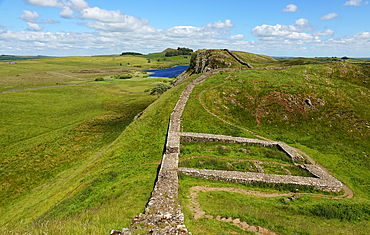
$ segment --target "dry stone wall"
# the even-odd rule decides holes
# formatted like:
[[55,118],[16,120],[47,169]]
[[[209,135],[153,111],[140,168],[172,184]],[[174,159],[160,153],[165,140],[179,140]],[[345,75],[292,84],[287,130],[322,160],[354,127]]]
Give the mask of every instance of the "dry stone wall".
[[[196,133],[184,133],[180,132],[181,118],[184,109],[192,91],[196,85],[206,80],[208,77],[221,71],[232,71],[236,69],[224,68],[222,69],[215,69],[205,73],[189,83],[180,96],[178,101],[170,116],[166,145],[156,183],[150,199],[144,213],[134,217],[130,227],[124,228],[120,234],[128,235],[133,234],[182,234],[189,234],[184,223],[184,216],[181,210],[178,199],[178,180],[177,171],[181,172],[187,175],[201,178],[242,183],[264,182],[275,183],[288,183],[314,186],[320,190],[338,192],[342,187],[343,184],[317,166],[308,165],[303,166],[318,178],[280,175],[272,175],[260,173],[225,171],[205,170],[186,168],[178,168],[178,158],[180,151],[180,137],[182,141],[218,141],[230,143],[249,144],[255,144],[263,146],[278,146],[290,156],[294,160],[302,161],[305,159],[289,146],[281,142],[267,141],[237,137]],[[116,234],[117,230],[113,230],[112,233]]]
[[342,187],[342,183],[335,179],[329,178],[322,178],[306,177],[286,175],[279,175],[259,173],[249,172],[229,171],[211,170],[201,169],[183,168],[179,168],[178,171],[183,173],[189,176],[213,180],[232,182],[246,184],[244,183],[251,184],[255,182],[278,183],[289,184],[303,185],[308,186],[313,186],[317,189],[324,191],[333,192],[339,192]]
[[236,60],[240,63],[247,66],[249,68],[253,68],[251,65],[243,61],[239,58],[233,53],[229,50],[228,49],[224,49],[224,51],[226,51],[228,53]]
[[255,139],[246,138],[238,137],[234,137],[221,135],[217,135],[200,133],[192,133],[182,132],[178,134],[181,136],[181,141],[188,142],[220,142],[240,144],[253,144],[262,146],[266,147],[271,146],[277,146],[287,154],[287,155],[291,157],[293,161],[299,161],[303,162],[306,160],[292,148],[286,144],[282,142],[272,141],[267,141]]

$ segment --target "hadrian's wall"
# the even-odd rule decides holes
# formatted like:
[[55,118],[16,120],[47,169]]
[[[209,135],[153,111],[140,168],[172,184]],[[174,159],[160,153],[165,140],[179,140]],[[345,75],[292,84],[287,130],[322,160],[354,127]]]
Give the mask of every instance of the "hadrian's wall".
[[180,123],[181,117],[190,94],[195,86],[203,81],[211,75],[219,72],[220,70],[207,72],[188,84],[180,96],[178,101],[170,116],[165,153],[163,156],[161,165],[155,186],[144,213],[134,217],[131,222],[131,226],[123,229],[121,234],[130,235],[138,231],[153,234],[190,234],[187,230],[184,224],[184,216],[178,201],[178,179],[177,174],[179,147],[180,145],[180,137],[178,133],[180,130]]
[[179,171],[189,176],[213,180],[232,182],[246,184],[244,183],[251,184],[258,182],[275,183],[294,184],[299,185],[312,186],[320,190],[330,192],[339,192],[342,188],[342,183],[334,178],[322,178],[306,177],[286,175],[279,175],[259,173],[249,172],[230,171],[212,170],[201,169],[183,168],[179,168],[178,172]]
[[286,144],[282,142],[272,141],[267,141],[255,139],[245,138],[239,137],[235,137],[220,135],[207,134],[199,133],[190,133],[182,132],[178,134],[181,136],[181,141],[188,142],[220,142],[240,144],[253,144],[263,146],[265,147],[270,146],[277,146],[289,156],[291,157],[293,161],[299,161],[303,162],[306,160],[292,148]]
[[264,141],[245,138],[192,133],[180,133],[181,117],[186,104],[194,87],[208,78],[208,77],[221,71],[232,71],[236,69],[225,68],[212,70],[200,76],[189,84],[181,94],[177,103],[170,116],[165,150],[155,186],[144,213],[134,217],[130,227],[124,228],[120,234],[129,235],[134,233],[161,234],[189,234],[184,223],[184,216],[181,210],[178,199],[178,179],[177,172],[179,171],[191,176],[226,181],[230,181],[242,183],[252,183],[258,181],[276,183],[291,183],[316,186],[315,187],[324,191],[331,191],[336,192],[340,190],[342,185],[339,181],[316,166],[309,165],[305,165],[306,169],[313,173],[318,178],[307,177],[269,175],[261,173],[216,171],[185,168],[178,169],[178,157],[180,150],[180,137],[185,141],[221,141],[233,143],[246,143],[259,144],[263,146],[275,145],[279,146],[284,151],[294,159],[304,159],[296,151],[284,143],[271,141]]

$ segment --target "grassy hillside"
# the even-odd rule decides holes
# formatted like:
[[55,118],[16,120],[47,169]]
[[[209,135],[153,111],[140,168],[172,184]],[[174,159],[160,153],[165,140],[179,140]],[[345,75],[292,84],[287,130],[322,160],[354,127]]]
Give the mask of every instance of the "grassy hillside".
[[[149,89],[164,79],[158,78],[149,78],[146,74],[135,71],[147,66],[147,59],[142,57],[132,59],[132,63],[146,63],[140,68],[106,63],[113,56],[51,58],[33,61],[29,60],[18,64],[17,76],[9,76],[15,71],[4,64],[4,75],[0,79],[4,86],[1,91],[12,91],[1,94],[0,133],[2,140],[0,147],[0,176],[1,180],[0,201],[0,234],[24,233],[37,234],[45,233],[54,234],[108,234],[111,228],[121,228],[128,225],[133,216],[142,212],[153,187],[159,162],[161,158],[168,122],[168,117],[181,91],[181,87],[172,90],[157,100],[158,96],[149,95]],[[131,73],[133,77],[129,79],[113,79],[116,74]],[[153,105],[141,115],[146,119],[132,122],[135,116],[143,112],[151,104]],[[186,62],[181,58],[177,61],[166,61],[167,65]],[[94,82],[96,76],[102,76],[104,81]],[[33,70],[32,64],[39,65],[37,73]],[[48,76],[40,77],[40,72]],[[116,60],[125,58],[117,56]]]
[[[273,62],[275,67],[291,64],[303,64],[292,68],[283,70],[239,70],[232,72],[222,72],[209,78],[194,89],[183,114],[183,130],[187,132],[211,133],[248,137],[247,129],[267,138],[285,142],[309,154],[315,161],[323,166],[333,175],[353,190],[355,196],[351,199],[333,199],[329,197],[304,195],[294,202],[286,203],[282,201],[282,196],[269,199],[257,196],[250,196],[228,192],[200,192],[198,198],[201,208],[208,215],[237,218],[252,225],[265,227],[279,234],[369,234],[370,216],[370,153],[370,111],[370,71],[369,67],[340,62],[322,63],[294,59]],[[186,205],[192,204],[189,196],[193,186],[231,187],[252,190],[275,192],[272,188],[259,186],[241,185],[203,180],[181,176],[182,205],[184,205],[188,228],[195,234],[214,234],[221,231],[243,234],[242,230],[230,224],[213,219],[203,217],[196,222],[193,217],[194,213]],[[254,159],[252,155],[244,156],[240,148],[222,144],[227,153],[220,152],[220,145],[216,146],[217,150],[215,154],[212,146],[198,143],[193,145],[183,144],[183,164],[190,167],[213,169],[244,168],[236,160],[241,158]],[[252,59],[241,53],[237,55],[244,58],[245,62],[252,63]],[[260,65],[255,67],[262,66],[265,62],[261,60]]]
[[[0,62],[4,72],[0,77],[0,91],[57,86],[42,89],[0,94],[1,100],[0,126],[1,136],[5,137],[0,146],[0,176],[2,180],[0,195],[0,234],[109,234],[111,229],[121,229],[130,225],[132,217],[143,212],[153,189],[165,143],[169,117],[183,89],[197,74],[160,96],[151,96],[145,91],[163,79],[149,78],[137,70],[185,63],[190,60],[180,57],[165,58],[164,53],[155,53],[144,56],[113,56],[50,58],[18,62],[16,70]],[[194,220],[194,212],[190,209],[193,186],[210,186],[221,189],[253,190],[262,193],[290,193],[291,189],[272,187],[268,184],[244,185],[191,178],[180,174],[180,200],[187,228],[194,234],[253,234],[230,223],[217,220],[216,216],[237,218],[251,225],[261,226],[280,234],[368,234],[370,225],[370,170],[369,149],[370,137],[370,96],[369,67],[337,62],[322,63],[311,59],[290,59],[278,60],[248,53],[235,52],[241,59],[257,68],[299,65],[285,70],[240,70],[215,74],[194,88],[182,117],[182,131],[219,134],[255,138],[248,130],[271,139],[285,142],[305,152],[354,191],[354,198],[332,199],[337,195],[307,190],[295,201],[283,202],[283,196],[268,197],[228,191],[199,191],[196,198],[205,214],[214,216]],[[214,169],[248,170],[254,161],[272,161],[282,164],[294,174],[303,175],[288,158],[275,148],[243,147],[231,144],[182,143],[180,161],[185,166]],[[212,56],[230,63],[234,69],[240,66],[224,51],[212,50]],[[130,72],[134,77],[128,80],[115,79],[110,76]],[[278,173],[275,165],[269,165],[267,173]],[[105,81],[93,82],[98,75],[104,77]],[[140,118],[133,122],[134,116],[140,113]]]

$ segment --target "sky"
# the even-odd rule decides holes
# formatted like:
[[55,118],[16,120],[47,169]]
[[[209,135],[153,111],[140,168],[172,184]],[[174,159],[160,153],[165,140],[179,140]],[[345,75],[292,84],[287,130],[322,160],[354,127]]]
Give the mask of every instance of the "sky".
[[314,57],[329,56],[370,57],[370,3],[365,0],[259,0],[143,0],[14,0],[0,0],[0,54],[63,56],[81,56],[119,54],[125,52],[153,53],[162,51],[167,48],[188,47],[194,50],[208,48],[223,48],[273,56],[297,56]]

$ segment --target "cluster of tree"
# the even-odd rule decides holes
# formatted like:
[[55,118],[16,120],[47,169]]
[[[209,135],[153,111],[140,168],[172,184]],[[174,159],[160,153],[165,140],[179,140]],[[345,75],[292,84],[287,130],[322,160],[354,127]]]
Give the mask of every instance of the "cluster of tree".
[[120,55],[142,55],[144,54],[133,52],[124,52]]
[[167,57],[181,55],[192,55],[190,54],[194,51],[192,49],[183,47],[183,48],[178,47],[177,50],[170,50],[165,53],[166,58]]

